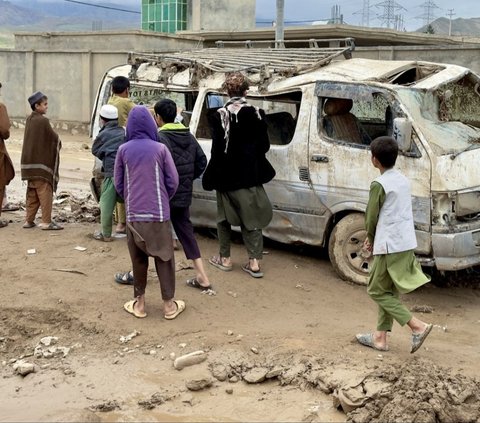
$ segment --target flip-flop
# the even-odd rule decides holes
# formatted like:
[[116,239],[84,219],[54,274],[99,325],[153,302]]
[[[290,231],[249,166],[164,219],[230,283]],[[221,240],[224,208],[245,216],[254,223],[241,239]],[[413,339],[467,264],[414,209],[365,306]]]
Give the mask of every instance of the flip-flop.
[[168,320],[172,320],[174,319],[185,310],[186,306],[185,302],[181,300],[174,300],[173,302],[176,304],[177,308],[175,312],[167,315],[166,313],[164,316],[164,318]]
[[260,268],[256,271],[252,270],[249,263],[248,263],[242,267],[242,271],[243,270],[251,275],[252,277],[257,278],[262,278],[264,275]]
[[27,222],[22,225],[22,228],[28,229],[36,227],[36,224],[33,222]]
[[8,212],[17,211],[21,209],[17,206],[15,206],[8,204],[1,208],[3,209],[0,211],[4,212]]
[[60,226],[56,223],[55,222],[51,222],[46,226],[42,226],[41,229],[44,230],[63,230],[64,228]]
[[413,353],[417,351],[421,346],[427,337],[430,333],[433,327],[433,325],[432,324],[428,324],[425,330],[420,334],[412,334],[412,342],[411,351],[409,352]]
[[211,265],[223,271],[231,271],[233,266],[232,265],[228,266],[223,265],[222,260],[223,259],[219,256],[212,256],[208,261]]
[[356,336],[356,340],[361,344],[379,351],[387,351],[389,350],[388,346],[386,347],[379,347],[375,346],[373,338],[374,338],[372,333],[367,333],[365,334],[357,334]]
[[108,237],[102,234],[104,233],[99,232],[95,232],[93,235],[93,239],[100,241],[106,242],[110,242],[114,240],[113,239],[110,235],[110,237]]
[[194,278],[189,279],[186,281],[186,285],[193,288],[196,288],[202,291],[203,292],[204,291],[213,290],[213,286],[211,284],[208,286],[202,286],[199,282],[197,278],[196,277]]
[[139,318],[143,318],[147,317],[147,314],[146,313],[142,313],[144,314],[138,312],[134,309],[134,305],[138,302],[137,301],[136,299],[128,301],[124,304],[124,310],[136,317]]
[[114,277],[115,282],[126,285],[132,285],[134,284],[134,280],[133,271],[130,271],[126,272],[120,272],[115,274]]

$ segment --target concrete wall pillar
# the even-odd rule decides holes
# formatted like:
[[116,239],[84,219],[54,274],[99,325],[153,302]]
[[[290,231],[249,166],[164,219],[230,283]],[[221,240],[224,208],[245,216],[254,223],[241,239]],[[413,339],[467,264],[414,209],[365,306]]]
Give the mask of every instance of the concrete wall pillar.
[[25,102],[25,111],[27,116],[31,111],[31,109],[28,103],[27,99],[30,95],[36,91],[36,52],[33,50],[25,53],[25,76],[24,95],[23,95]]
[[81,98],[81,121],[86,122],[90,120],[91,105],[93,96],[94,89],[92,85],[95,78],[93,78],[93,68],[92,51],[82,53],[82,61],[81,84],[82,89]]

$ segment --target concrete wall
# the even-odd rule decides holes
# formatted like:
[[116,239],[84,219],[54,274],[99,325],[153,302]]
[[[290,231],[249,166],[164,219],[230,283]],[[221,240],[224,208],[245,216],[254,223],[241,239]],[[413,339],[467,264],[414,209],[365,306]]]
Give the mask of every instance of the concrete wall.
[[12,119],[22,121],[31,111],[27,98],[34,92],[38,90],[44,92],[49,98],[49,108],[47,116],[53,121],[61,121],[81,123],[85,124],[89,122],[91,111],[97,88],[105,71],[113,66],[126,63],[127,53],[67,51],[22,51],[0,50],[0,62],[5,65],[0,68],[0,80],[3,84],[2,91],[3,100],[7,105],[9,114]]
[[193,31],[212,30],[222,30],[226,31],[245,30],[250,30],[255,28],[255,18],[256,0],[243,0],[239,1],[229,0],[190,0],[188,4],[189,6],[189,22],[188,29]]
[[104,50],[125,52],[126,51],[134,51],[149,52],[167,50],[188,49],[202,45],[202,38],[197,36],[179,35],[134,30],[132,31],[108,31],[86,32],[31,33],[25,32],[15,33],[15,49],[20,50],[28,50],[32,49],[39,50],[76,50],[95,51]]

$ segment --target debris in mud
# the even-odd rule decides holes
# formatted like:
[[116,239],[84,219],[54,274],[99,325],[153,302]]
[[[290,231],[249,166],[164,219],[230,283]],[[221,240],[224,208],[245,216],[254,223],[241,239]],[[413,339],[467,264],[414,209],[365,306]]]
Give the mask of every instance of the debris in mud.
[[151,410],[157,406],[165,403],[166,402],[171,400],[176,397],[179,393],[172,393],[167,389],[162,392],[156,392],[150,396],[150,398],[143,400],[138,400],[138,405],[147,410]]
[[265,368],[259,367],[253,369],[246,372],[243,376],[243,380],[248,383],[253,384],[261,383],[262,382],[266,379],[266,375],[267,375],[269,371],[270,370]]
[[42,338],[41,338],[39,342],[34,349],[33,355],[37,358],[45,358],[60,357],[64,358],[68,355],[70,351],[70,347],[58,346],[54,346],[58,341],[58,337],[52,336],[47,336]]
[[140,332],[136,330],[133,331],[133,332],[125,336],[120,336],[119,341],[122,343],[126,343],[130,341],[135,337],[141,334],[140,333]]
[[56,195],[56,199],[54,202],[54,210],[56,214],[55,220],[63,223],[67,222],[71,223],[80,222],[94,223],[99,221],[100,210],[98,205],[90,194],[89,194],[82,198],[69,192],[63,191]]
[[154,408],[158,405],[160,405],[166,402],[169,398],[163,394],[156,392],[147,400],[142,400],[138,401],[138,405],[147,410],[150,410]]
[[432,313],[434,310],[434,308],[430,306],[426,305],[415,305],[410,308],[410,311],[418,313]]
[[116,400],[109,400],[111,401],[106,401],[106,402],[95,405],[89,407],[89,410],[99,412],[109,412],[118,409],[122,409]]
[[77,274],[85,276],[87,276],[87,274],[81,271],[75,269],[61,268],[55,268],[57,269],[52,269],[53,271],[64,272],[68,273]]
[[[480,420],[480,410],[478,406],[480,399],[480,382],[459,374],[452,374],[445,369],[424,360],[413,359],[400,367],[393,366],[367,375],[362,382],[363,400],[357,397],[357,401],[363,402],[346,414],[349,422],[387,422],[410,421],[430,423],[465,422],[474,422]],[[365,383],[376,384],[382,387],[370,395]]]

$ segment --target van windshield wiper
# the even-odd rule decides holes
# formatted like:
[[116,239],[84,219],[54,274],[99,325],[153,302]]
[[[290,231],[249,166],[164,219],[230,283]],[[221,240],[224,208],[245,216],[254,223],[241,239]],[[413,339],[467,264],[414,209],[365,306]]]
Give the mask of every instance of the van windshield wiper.
[[459,155],[467,151],[473,150],[474,149],[480,147],[480,143],[478,143],[478,140],[476,140],[477,142],[471,144],[464,149],[450,155],[450,159],[453,160]]

